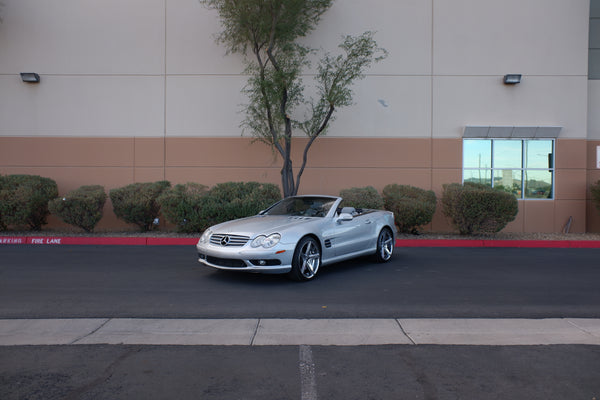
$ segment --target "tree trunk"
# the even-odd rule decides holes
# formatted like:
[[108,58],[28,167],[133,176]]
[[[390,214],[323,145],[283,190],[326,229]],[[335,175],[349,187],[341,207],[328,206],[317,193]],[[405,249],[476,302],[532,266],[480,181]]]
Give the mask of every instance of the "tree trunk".
[[283,195],[285,197],[295,196],[298,192],[294,183],[294,176],[292,163],[291,159],[286,161],[284,161],[283,167],[281,171],[282,179],[282,183]]

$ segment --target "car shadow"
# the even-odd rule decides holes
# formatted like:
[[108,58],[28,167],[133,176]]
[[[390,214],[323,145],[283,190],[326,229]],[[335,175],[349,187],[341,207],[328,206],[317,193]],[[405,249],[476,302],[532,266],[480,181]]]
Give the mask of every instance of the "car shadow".
[[210,271],[206,278],[213,281],[221,283],[250,284],[286,284],[284,283],[294,284],[295,282],[287,278],[286,274],[264,274],[240,271],[234,271],[213,269],[215,270]]
[[315,281],[326,281],[330,279],[337,279],[343,274],[348,274],[353,275],[375,270],[378,268],[383,268],[393,262],[394,256],[386,263],[379,263],[374,260],[373,256],[364,256],[320,267],[317,277],[311,281],[305,282],[300,282],[292,280],[285,274],[265,274],[239,271],[219,270],[215,269],[210,271],[205,277],[210,280],[221,283],[263,285],[289,285],[308,284]]
[[337,263],[324,266],[319,272],[319,276],[323,277],[331,275],[334,276],[346,273],[349,274],[362,273],[373,270],[384,268],[394,261],[394,254],[389,261],[385,263],[381,263],[374,261],[374,257],[368,255]]

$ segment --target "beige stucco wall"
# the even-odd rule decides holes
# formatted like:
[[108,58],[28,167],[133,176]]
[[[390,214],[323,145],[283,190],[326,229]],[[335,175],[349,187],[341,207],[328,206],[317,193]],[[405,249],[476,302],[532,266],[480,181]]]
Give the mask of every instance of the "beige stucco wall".
[[[328,135],[334,137],[461,137],[464,125],[562,125],[562,138],[585,138],[587,134],[587,47],[589,4],[588,0],[555,0],[549,6],[546,0],[512,0],[485,2],[478,0],[431,1],[415,0],[347,0],[335,2],[307,43],[334,52],[342,34],[356,34],[375,29],[379,44],[390,52],[387,61],[374,66],[356,87],[356,104],[340,111]],[[220,29],[218,18],[194,0],[108,0],[99,5],[75,0],[57,0],[50,3],[33,0],[7,1],[0,30],[0,136],[107,136],[136,137],[174,136],[205,137],[239,136],[242,116],[238,111],[245,98],[239,93],[245,82],[240,56],[225,55],[224,48],[214,43],[214,36]],[[23,85],[17,73],[31,71],[42,75],[41,85]],[[501,84],[501,77],[507,73],[523,73],[522,83],[512,88]]]

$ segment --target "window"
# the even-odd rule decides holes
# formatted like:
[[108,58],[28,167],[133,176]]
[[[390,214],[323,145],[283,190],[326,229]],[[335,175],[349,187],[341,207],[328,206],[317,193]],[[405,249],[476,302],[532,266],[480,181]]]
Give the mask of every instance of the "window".
[[512,193],[519,199],[552,199],[554,195],[554,140],[528,139],[524,140],[506,139],[463,139],[463,182],[481,183]]

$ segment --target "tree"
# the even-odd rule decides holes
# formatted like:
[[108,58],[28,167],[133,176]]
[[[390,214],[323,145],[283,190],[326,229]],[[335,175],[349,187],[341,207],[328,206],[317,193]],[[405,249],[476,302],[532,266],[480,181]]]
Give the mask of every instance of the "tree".
[[[314,29],[322,16],[332,5],[333,0],[200,0],[201,4],[218,12],[224,29],[217,38],[217,42],[227,46],[227,53],[238,53],[245,56],[246,72],[249,76],[248,85],[243,89],[249,100],[244,107],[245,117],[242,123],[242,130],[250,132],[255,139],[272,147],[282,158],[281,180],[284,197],[297,194],[301,177],[307,164],[308,152],[316,139],[325,134],[337,108],[351,105],[353,95],[352,86],[356,80],[364,78],[364,71],[374,63],[386,57],[387,52],[376,45],[373,32],[366,32],[358,36],[345,36],[339,47],[342,53],[338,55],[325,54],[317,65],[314,87],[317,99],[307,98],[304,94],[302,70],[310,66],[309,56],[317,52],[298,41]],[[308,139],[304,149],[302,163],[295,177],[291,156],[293,129],[302,130]],[[295,116],[303,112],[302,118]]]

